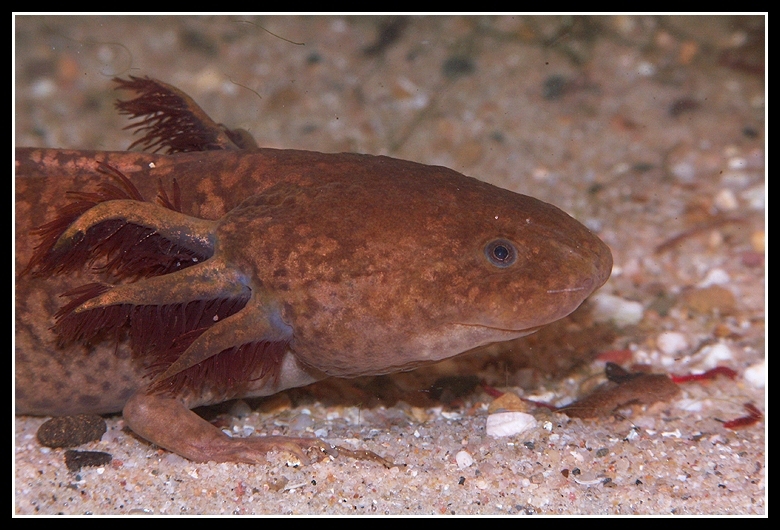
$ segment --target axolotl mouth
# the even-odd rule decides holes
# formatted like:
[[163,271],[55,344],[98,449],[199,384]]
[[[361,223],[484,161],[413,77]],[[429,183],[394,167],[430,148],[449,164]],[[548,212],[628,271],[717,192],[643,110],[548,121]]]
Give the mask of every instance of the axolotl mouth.
[[[440,360],[452,356],[452,352],[460,349],[464,352],[494,343],[508,341],[531,335],[546,325],[570,314],[592,293],[607,281],[611,267],[611,254],[609,254],[610,259],[603,262],[602,268],[595,277],[590,277],[583,280],[581,286],[548,290],[545,294],[557,302],[550,305],[550,312],[536,314],[537,319],[523,322],[516,327],[497,326],[487,322],[454,323],[446,325],[421,336],[416,351],[417,358],[401,365],[396,365],[387,372],[408,370],[425,363]],[[470,346],[463,350],[463,344]]]

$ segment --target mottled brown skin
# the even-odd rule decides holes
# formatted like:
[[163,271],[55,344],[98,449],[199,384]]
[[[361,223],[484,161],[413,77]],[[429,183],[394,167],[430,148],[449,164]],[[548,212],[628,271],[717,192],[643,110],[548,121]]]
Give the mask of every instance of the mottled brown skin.
[[[549,204],[504,190],[445,169],[384,157],[285,150],[211,151],[167,155],[28,149],[16,150],[16,413],[54,415],[123,411],[128,425],[142,437],[194,460],[258,462],[269,449],[286,449],[305,459],[304,446],[329,449],[320,441],[266,437],[231,440],[188,409],[237,397],[268,395],[330,376],[348,377],[395,372],[449,357],[485,344],[520,337],[569,314],[610,276],[612,260],[609,248],[577,221]],[[150,388],[149,370],[124,343],[97,342],[59,345],[50,328],[63,302],[59,294],[97,279],[90,269],[50,276],[20,273],[31,261],[37,241],[30,233],[52,219],[67,201],[65,192],[93,189],[108,178],[96,169],[101,161],[125,175],[148,200],[157,194],[159,178],[164,189],[171,189],[174,177],[182,191],[182,214],[148,202],[118,201],[99,204],[107,212],[156,229],[212,242],[214,256],[177,273],[122,282],[76,309],[75,313],[122,303],[154,305],[242,290],[252,294],[245,308],[211,326],[154,382],[162,381],[232,346],[254,341],[284,341],[288,346],[280,367],[270,376],[260,377],[260,366],[249,381],[237,386],[211,383],[164,392]],[[486,246],[497,239],[515,246],[517,261],[506,267],[497,266],[486,253]],[[78,221],[87,224],[94,208]]]

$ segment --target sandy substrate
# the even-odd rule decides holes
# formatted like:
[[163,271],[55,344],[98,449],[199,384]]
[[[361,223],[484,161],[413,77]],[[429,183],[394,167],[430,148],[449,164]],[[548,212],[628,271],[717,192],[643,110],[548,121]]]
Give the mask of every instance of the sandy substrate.
[[[112,454],[112,464],[68,472],[62,451],[41,448],[34,434],[45,418],[15,418],[14,514],[545,514],[766,514],[766,421],[734,431],[723,423],[745,415],[744,402],[765,412],[765,30],[763,17],[343,17],[16,17],[16,146],[124,150],[131,140],[113,106],[112,75],[151,75],[185,90],[218,122],[248,129],[262,146],[382,154],[446,167],[558,205],[593,229],[613,249],[615,268],[598,301],[588,301],[575,315],[531,337],[408,374],[340,383],[327,382],[265,400],[235,403],[210,415],[237,435],[277,433],[318,436],[350,448],[373,450],[397,464],[388,470],[376,463],[339,458],[299,467],[284,454],[271,454],[267,465],[195,464],[148,444],[123,428],[121,417],[111,417],[103,440],[83,447]],[[497,439],[486,434],[488,407],[495,398],[480,385],[438,396],[439,377],[471,375],[492,388],[563,405],[600,383],[607,358],[624,365],[643,364],[658,373],[691,373],[720,365],[735,369],[737,378],[683,384],[677,398],[647,406],[632,406],[598,420],[582,420],[532,408],[538,427],[522,434]]]

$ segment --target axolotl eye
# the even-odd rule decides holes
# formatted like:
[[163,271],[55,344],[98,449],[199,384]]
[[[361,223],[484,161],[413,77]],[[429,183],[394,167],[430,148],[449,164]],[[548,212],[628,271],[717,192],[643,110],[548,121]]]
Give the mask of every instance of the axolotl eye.
[[516,262],[518,255],[517,249],[510,241],[503,239],[497,239],[488,243],[485,247],[484,252],[486,257],[491,264],[500,268],[507,268]]

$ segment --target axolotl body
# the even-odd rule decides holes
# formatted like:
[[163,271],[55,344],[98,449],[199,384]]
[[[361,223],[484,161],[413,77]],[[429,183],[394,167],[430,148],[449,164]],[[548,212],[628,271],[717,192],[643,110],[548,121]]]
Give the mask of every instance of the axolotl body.
[[229,438],[189,409],[238,397],[265,396],[332,376],[351,377],[407,370],[487,344],[521,337],[571,313],[609,277],[612,264],[610,249],[587,228],[556,207],[442,168],[381,156],[256,148],[243,134],[216,124],[182,92],[156,80],[133,78],[118,84],[141,93],[137,99],[117,103],[121,111],[144,119],[136,125],[146,135],[137,142],[148,148],[167,148],[168,154],[149,152],[96,152],[19,148],[16,152],[16,414],[59,415],[123,411],[126,422],[139,436],[193,460],[260,462],[269,449],[283,449],[305,458],[307,449],[327,446],[317,439],[272,437]]

